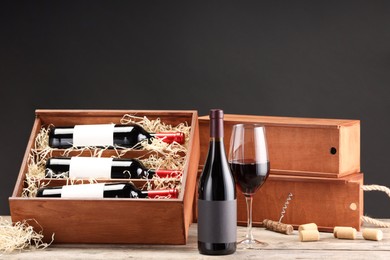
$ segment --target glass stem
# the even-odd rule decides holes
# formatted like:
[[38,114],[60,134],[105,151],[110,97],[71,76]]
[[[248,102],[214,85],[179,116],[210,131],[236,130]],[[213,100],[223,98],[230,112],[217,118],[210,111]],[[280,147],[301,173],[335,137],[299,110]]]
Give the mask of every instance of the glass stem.
[[245,196],[247,208],[247,230],[246,239],[253,241],[254,239],[252,232],[252,205],[253,197],[251,196]]

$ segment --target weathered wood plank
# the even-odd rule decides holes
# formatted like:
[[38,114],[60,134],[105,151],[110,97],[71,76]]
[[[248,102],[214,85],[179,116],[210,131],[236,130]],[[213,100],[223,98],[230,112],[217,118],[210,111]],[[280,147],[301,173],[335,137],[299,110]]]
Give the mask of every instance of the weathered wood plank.
[[[334,238],[332,233],[320,233],[321,241],[313,242],[299,242],[297,230],[291,235],[285,235],[265,230],[264,228],[254,228],[254,236],[258,239],[267,242],[269,245],[259,250],[248,250],[238,249],[235,254],[228,256],[223,256],[224,259],[256,259],[260,258],[271,259],[316,259],[320,258],[329,259],[390,259],[390,229],[381,229],[384,233],[384,237],[382,241],[368,241],[363,239],[359,231],[357,240],[343,240]],[[189,231],[188,243],[182,246],[152,245],[123,245],[101,244],[55,244],[44,250],[36,250],[6,255],[6,259],[48,259],[52,258],[59,259],[148,259],[156,258],[161,259],[220,259],[221,257],[212,257],[200,255],[197,249],[197,228],[196,224],[192,224]],[[239,238],[244,236],[246,231],[246,227],[238,227],[237,232]]]

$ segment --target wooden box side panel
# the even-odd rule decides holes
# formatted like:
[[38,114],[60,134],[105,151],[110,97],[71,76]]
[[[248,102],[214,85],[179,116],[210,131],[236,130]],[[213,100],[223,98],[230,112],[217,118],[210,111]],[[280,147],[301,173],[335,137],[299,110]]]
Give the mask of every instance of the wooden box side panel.
[[[208,120],[199,120],[199,128],[200,148],[200,153],[199,164],[202,168],[205,163],[207,156],[210,139],[210,135],[209,122]],[[230,148],[229,147],[230,137],[226,135],[226,128],[225,126],[224,133],[224,140],[225,148],[226,154],[230,151],[226,149]]]
[[[293,117],[271,116],[248,115],[226,114],[224,117],[226,121],[240,121],[244,123],[258,122],[266,125],[279,126],[301,127],[310,128],[339,128],[339,126],[346,126],[355,124],[360,122],[357,120],[344,119],[320,118],[311,118]],[[208,119],[208,116],[203,116],[199,119]]]
[[352,173],[355,172],[360,172],[360,148],[361,150],[360,143],[360,122],[350,126],[344,126],[340,128],[340,142],[339,146],[340,152],[340,167],[339,171],[342,172]]
[[22,162],[18,175],[16,183],[13,191],[12,196],[13,197],[21,196],[21,195],[23,188],[25,177],[25,173],[27,172],[30,153],[31,148],[34,146],[35,140],[36,137],[39,132],[41,127],[41,123],[40,119],[36,118],[34,122],[30,136],[28,142]]
[[48,199],[46,200],[11,198],[10,203],[12,213],[12,222],[19,221],[26,219],[33,219],[37,221],[40,226],[31,222],[39,231],[43,226],[43,233],[46,241],[50,240],[53,233],[55,234],[55,243],[129,243],[152,244],[185,244],[185,238],[183,235],[183,218],[181,218],[183,207],[180,201],[130,201],[125,199],[83,200]]
[[[271,176],[264,185],[255,195],[253,201],[253,218],[254,224],[260,224],[264,219],[279,220],[281,211],[289,193],[293,193],[293,198],[289,204],[282,222],[297,226],[301,224],[315,222],[322,231],[332,231],[334,226],[350,226],[359,230],[361,225],[361,217],[363,213],[363,196],[361,188],[363,181],[363,174],[358,173],[353,175],[353,180],[337,181],[330,179],[328,181],[311,179],[302,179],[294,181],[287,178],[274,178]],[[246,206],[244,198],[238,190],[238,221],[242,224],[246,224]]]
[[187,169],[188,174],[186,176],[186,180],[183,179],[183,183],[185,183],[185,187],[186,193],[185,191],[183,200],[184,208],[184,212],[185,238],[189,237],[188,236],[189,227],[193,220],[193,203],[194,199],[196,182],[197,178],[198,165],[200,153],[199,140],[199,127],[197,118],[194,118],[192,124],[192,130],[194,133],[192,138],[192,142],[190,145],[189,149],[192,153],[188,154],[187,163],[188,164]]
[[266,131],[268,143],[269,157],[271,164],[271,168],[275,171],[302,171],[324,173],[339,173],[339,156],[331,153],[331,149],[334,148],[338,149],[339,139],[339,134],[337,129],[309,128],[285,127],[266,126]]
[[70,126],[78,124],[103,124],[112,123],[119,124],[123,116],[127,114],[141,118],[145,116],[149,119],[155,119],[160,118],[165,123],[174,125],[185,121],[190,124],[191,117],[196,116],[197,118],[197,111],[188,111],[176,110],[172,111],[134,110],[37,110],[36,115],[41,119],[43,124],[53,124],[56,126]]

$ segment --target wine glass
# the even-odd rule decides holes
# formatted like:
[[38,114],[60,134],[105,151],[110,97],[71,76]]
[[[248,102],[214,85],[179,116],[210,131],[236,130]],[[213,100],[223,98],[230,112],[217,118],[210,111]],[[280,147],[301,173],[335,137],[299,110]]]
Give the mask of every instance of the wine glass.
[[229,156],[228,160],[237,185],[245,196],[247,207],[247,233],[245,239],[238,242],[238,246],[246,248],[251,248],[267,244],[254,239],[252,232],[252,206],[253,196],[258,189],[263,185],[269,175],[270,167],[268,156],[268,151],[266,139],[265,127],[263,125],[255,124],[238,124],[233,126],[233,130],[231,135]]

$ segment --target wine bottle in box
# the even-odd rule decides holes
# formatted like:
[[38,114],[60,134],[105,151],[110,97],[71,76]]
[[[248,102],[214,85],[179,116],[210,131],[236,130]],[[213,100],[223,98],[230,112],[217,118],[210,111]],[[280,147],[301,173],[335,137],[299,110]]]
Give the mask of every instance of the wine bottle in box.
[[150,133],[140,126],[136,124],[128,125],[102,124],[96,124],[92,125],[76,125],[73,127],[56,127],[51,129],[49,135],[49,147],[64,149],[72,147],[81,147],[90,146],[103,147],[108,146],[108,147],[141,148],[139,142],[146,139],[150,141],[154,138],[159,138],[168,143],[176,142],[182,144],[185,142],[185,135],[181,132],[170,132]]
[[182,173],[176,170],[150,169],[146,168],[142,162],[136,159],[126,159],[94,157],[58,157],[56,158],[50,158],[47,160],[45,172],[45,177],[50,178],[94,178],[117,179],[139,179],[152,178],[154,175],[162,178],[169,177],[176,177]]
[[46,187],[39,189],[37,193],[37,197],[50,197],[73,198],[154,198],[158,197],[177,198],[178,196],[178,190],[174,189],[162,190],[157,190],[143,191],[137,188],[131,183],[95,183],[93,184],[86,184],[70,185],[50,187]]

